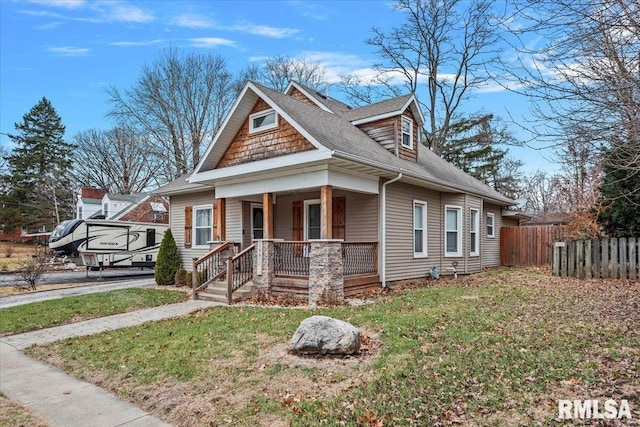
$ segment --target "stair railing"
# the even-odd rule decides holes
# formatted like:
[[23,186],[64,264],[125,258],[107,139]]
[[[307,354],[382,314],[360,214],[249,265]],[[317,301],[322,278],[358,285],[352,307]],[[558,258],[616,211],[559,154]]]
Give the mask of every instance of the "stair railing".
[[213,281],[222,279],[225,275],[227,271],[227,266],[226,261],[229,256],[227,251],[234,248],[230,242],[224,242],[202,257],[193,261],[192,278],[192,286],[193,296],[195,299],[198,292],[206,287]]
[[234,292],[252,279],[253,275],[254,254],[255,244],[253,244],[244,250],[227,260],[226,276],[227,280],[227,302],[230,306],[233,302],[233,292]]

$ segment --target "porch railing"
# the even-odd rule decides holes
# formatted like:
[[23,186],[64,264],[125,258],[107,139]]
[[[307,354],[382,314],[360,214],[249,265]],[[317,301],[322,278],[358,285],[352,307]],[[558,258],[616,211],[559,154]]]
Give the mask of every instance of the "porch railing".
[[377,242],[342,242],[343,266],[344,276],[366,275],[378,273],[378,246]]
[[309,277],[309,258],[311,246],[310,242],[306,241],[290,241],[288,242],[274,242],[274,258],[275,262],[274,269],[274,274],[277,276]]
[[255,243],[233,257],[227,260],[227,303],[232,305],[232,294],[237,290],[252,279],[253,275],[253,260],[255,248]]
[[229,242],[225,242],[212,250],[204,256],[198,259],[193,261],[192,278],[192,284],[193,296],[198,292],[209,285],[208,284],[216,280],[221,280],[225,277],[227,269],[227,258],[237,250],[235,245]]

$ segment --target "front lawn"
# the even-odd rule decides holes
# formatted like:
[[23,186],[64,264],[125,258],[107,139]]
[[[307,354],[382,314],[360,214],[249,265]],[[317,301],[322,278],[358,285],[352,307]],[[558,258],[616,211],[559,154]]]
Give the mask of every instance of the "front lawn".
[[[248,307],[215,307],[183,318],[153,323],[30,349],[28,354],[61,367],[73,375],[95,383],[176,426],[237,425],[251,426],[368,425],[550,425],[558,415],[558,399],[627,399],[636,423],[640,416],[640,286],[638,282],[562,279],[534,270],[504,269],[442,282],[437,285],[393,292],[368,305],[313,310]],[[362,330],[365,349],[358,357],[339,359],[298,358],[287,353],[288,341],[303,318],[320,313],[347,320]]]
[[96,293],[40,302],[0,309],[0,337],[8,335],[22,333],[109,315],[117,314],[144,308],[152,307],[184,301],[187,297],[185,292],[153,289],[133,288],[100,293]]

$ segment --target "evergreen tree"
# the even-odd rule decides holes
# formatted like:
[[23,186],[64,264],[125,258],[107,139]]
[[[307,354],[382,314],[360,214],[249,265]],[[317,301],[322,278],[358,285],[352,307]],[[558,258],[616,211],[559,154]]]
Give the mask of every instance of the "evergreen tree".
[[443,147],[441,155],[444,159],[500,192],[513,198],[517,192],[519,184],[517,176],[518,169],[523,163],[507,158],[508,150],[498,147],[506,145],[515,145],[515,141],[505,128],[496,127],[492,125],[493,115],[488,114],[483,116],[464,119],[451,124],[449,131],[449,137]]
[[603,208],[598,217],[598,221],[602,226],[605,233],[612,237],[640,237],[640,171],[637,167],[637,159],[634,154],[639,148],[640,143],[636,141],[625,145],[616,147],[608,151],[607,157],[616,159],[616,162],[604,162],[604,178],[600,188],[601,196],[601,204]]
[[65,127],[50,101],[43,97],[23,118],[22,123],[15,123],[16,134],[8,135],[16,146],[10,155],[5,157],[8,173],[2,178],[6,186],[1,198],[0,203],[3,208],[0,214],[0,223],[10,229],[20,225],[32,230],[44,227],[49,229],[73,212],[73,192],[70,185],[70,174],[72,163],[72,153],[74,146],[64,141]]
[[165,233],[162,241],[161,242],[156,262],[154,275],[157,285],[173,285],[177,270],[181,267],[181,263],[176,243],[173,237],[170,228]]

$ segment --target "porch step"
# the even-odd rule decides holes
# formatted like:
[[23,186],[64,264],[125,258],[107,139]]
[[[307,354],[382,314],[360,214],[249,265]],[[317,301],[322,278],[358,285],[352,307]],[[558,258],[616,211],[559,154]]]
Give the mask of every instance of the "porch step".
[[[207,288],[197,294],[196,299],[224,303],[225,305],[227,302],[226,294],[227,290],[227,283],[222,281],[212,282]],[[233,293],[233,300],[235,301],[247,299],[253,295],[252,286],[252,282],[249,282]]]

